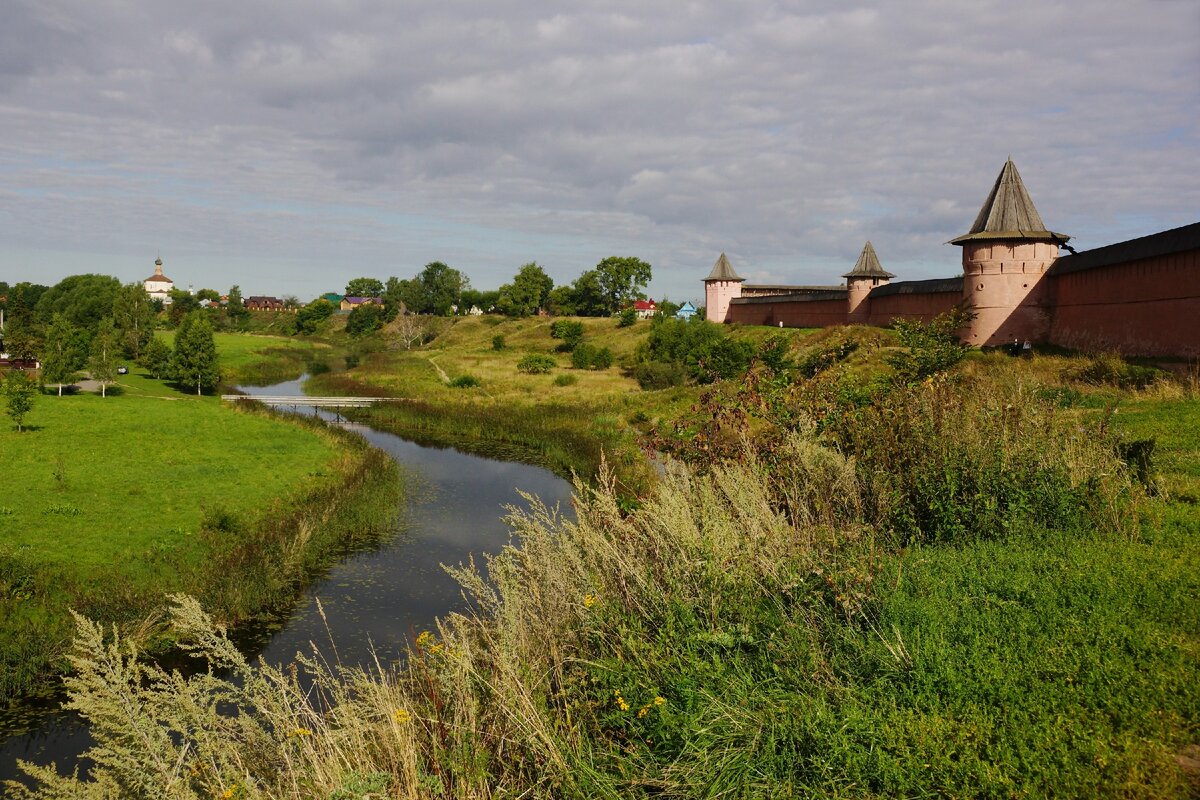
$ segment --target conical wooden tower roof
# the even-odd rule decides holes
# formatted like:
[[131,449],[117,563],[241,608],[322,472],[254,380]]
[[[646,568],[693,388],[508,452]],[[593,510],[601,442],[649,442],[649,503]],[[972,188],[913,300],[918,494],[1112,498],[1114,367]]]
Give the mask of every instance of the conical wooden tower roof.
[[705,281],[745,281],[733,269],[724,252],[722,252],[716,262],[712,270]]
[[1013,161],[1009,158],[997,178],[970,231],[964,235],[951,240],[951,244],[962,244],[968,241],[983,239],[1016,239],[1049,240],[1064,243],[1071,237],[1047,229],[1030,196]]
[[895,275],[883,269],[871,242],[868,239],[853,269],[849,272],[844,274],[843,277],[850,278],[870,278],[891,279]]

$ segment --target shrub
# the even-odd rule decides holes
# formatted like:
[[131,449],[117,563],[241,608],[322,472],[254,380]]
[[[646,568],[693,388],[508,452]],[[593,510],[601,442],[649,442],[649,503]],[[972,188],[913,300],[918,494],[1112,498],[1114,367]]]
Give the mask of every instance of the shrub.
[[650,335],[639,355],[639,361],[666,362],[678,364],[692,377],[703,383],[736,377],[747,370],[755,349],[750,343],[731,339],[721,325],[699,321],[686,321],[675,319],[662,319],[653,321]]
[[577,369],[591,369],[595,370],[606,369],[612,365],[612,354],[608,348],[598,348],[592,344],[580,343],[572,353],[572,366]]
[[555,386],[563,387],[573,385],[577,383],[578,379],[576,376],[568,374],[560,374],[552,381]]
[[381,328],[384,322],[384,315],[382,307],[374,303],[365,303],[354,308],[348,316],[345,329],[348,334],[356,337],[365,335]]
[[618,314],[618,327],[620,328],[629,327],[635,324],[638,318],[636,310],[632,308],[629,308],[622,311]]
[[832,366],[844,360],[858,349],[858,343],[851,340],[831,343],[807,353],[796,365],[798,373],[805,378],[811,378]]
[[481,381],[475,376],[468,374],[464,374],[450,381],[449,386],[453,388],[473,388],[481,385]]
[[501,351],[506,349],[506,343],[505,336],[499,334],[492,337],[492,349],[495,351]]
[[551,337],[563,341],[556,349],[560,352],[572,352],[582,340],[584,335],[583,323],[575,320],[557,320],[551,324]]
[[971,347],[961,342],[957,332],[975,316],[960,308],[935,316],[928,324],[915,320],[896,320],[893,326],[901,343],[905,349],[889,355],[887,362],[895,369],[897,383],[912,384],[930,376],[946,370],[962,361]]
[[1120,355],[1113,353],[1107,353],[1093,357],[1082,367],[1076,371],[1073,377],[1079,381],[1093,385],[1109,385],[1124,389],[1143,389],[1163,379],[1166,375],[1163,371],[1150,367],[1131,364],[1122,359]]
[[682,365],[666,362],[655,362],[651,361],[637,365],[634,370],[634,376],[642,390],[656,390],[683,385],[688,375]]
[[517,365],[517,371],[528,374],[544,374],[549,372],[558,365],[554,358],[548,355],[539,353],[529,353],[520,360]]

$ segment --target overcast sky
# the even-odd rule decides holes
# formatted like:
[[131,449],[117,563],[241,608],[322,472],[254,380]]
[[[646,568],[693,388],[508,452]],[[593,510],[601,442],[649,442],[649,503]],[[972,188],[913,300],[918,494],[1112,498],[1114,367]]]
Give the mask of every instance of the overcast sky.
[[723,250],[743,276],[758,282],[837,282],[870,238],[884,266],[903,279],[957,274],[961,252],[945,241],[967,231],[1007,156],[1012,155],[1047,225],[1086,249],[1200,220],[1200,5],[1194,1],[912,0],[903,3],[476,0],[340,2],[227,0],[0,0],[0,279],[52,283],[69,274],[95,270],[133,281],[150,275],[157,255],[178,285],[310,298],[360,275],[409,277],[435,259],[467,272],[475,288],[494,288],[534,259],[560,284],[609,255],[638,255],[654,264],[653,296],[700,298],[702,279]]

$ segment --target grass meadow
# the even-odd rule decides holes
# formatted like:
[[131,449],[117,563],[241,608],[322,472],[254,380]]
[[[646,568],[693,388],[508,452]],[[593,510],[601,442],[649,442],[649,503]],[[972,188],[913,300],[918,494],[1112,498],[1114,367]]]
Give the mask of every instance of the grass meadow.
[[[405,666],[360,673],[306,663],[308,677],[245,663],[195,599],[173,598],[178,640],[235,677],[177,678],[129,659],[125,646],[91,623],[79,621],[71,703],[96,719],[98,769],[87,788],[43,771],[41,796],[313,798],[882,797],[1191,797],[1200,792],[1200,398],[1195,380],[1179,380],[1113,359],[1045,353],[1026,360],[976,352],[949,372],[907,385],[888,383],[886,362],[897,343],[889,332],[853,329],[789,333],[796,363],[818,364],[810,378],[755,371],[743,382],[642,392],[618,367],[596,373],[568,368],[565,354],[549,375],[521,375],[514,367],[524,353],[554,351],[546,321],[460,321],[421,350],[380,350],[346,375],[322,375],[323,386],[406,398],[377,412],[385,424],[428,431],[435,438],[503,441],[532,456],[583,464],[615,444],[669,443],[677,456],[637,489],[636,503],[609,464],[588,481],[580,468],[573,520],[538,507],[510,516],[514,546],[454,570],[477,612],[450,616],[417,637]],[[627,360],[646,330],[586,320],[587,338]],[[480,378],[478,388],[449,387],[463,373]],[[761,339],[777,331],[745,328],[733,334]]]
[[[245,384],[265,385],[299,377],[311,363],[324,363],[334,355],[334,350],[329,344],[314,340],[275,335],[223,332],[213,334],[218,354],[222,382],[227,385]],[[155,334],[169,345],[173,345],[175,331],[159,330]]]
[[[26,689],[60,658],[71,632],[67,606],[106,620],[130,622],[159,605],[165,592],[185,589],[207,595],[232,618],[255,612],[292,591],[253,573],[255,554],[245,554],[243,573],[212,574],[211,568],[229,548],[243,547],[252,532],[268,531],[282,540],[301,511],[327,517],[339,503],[336,490],[355,482],[369,454],[351,438],[264,412],[236,410],[214,398],[183,394],[143,375],[129,374],[104,398],[92,393],[40,397],[28,417],[25,433],[0,425],[0,449],[5,456],[0,485],[0,697]],[[256,580],[262,590],[255,601],[225,602],[245,592],[236,584]],[[385,459],[376,481],[385,485],[395,472]]]

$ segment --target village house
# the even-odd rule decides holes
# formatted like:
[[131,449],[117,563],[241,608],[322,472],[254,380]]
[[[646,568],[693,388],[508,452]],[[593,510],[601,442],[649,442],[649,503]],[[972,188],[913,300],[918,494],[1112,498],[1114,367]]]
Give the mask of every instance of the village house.
[[271,296],[252,296],[245,299],[244,306],[247,310],[254,311],[280,311],[285,309],[285,304],[281,299]]
[[349,311],[360,306],[369,304],[382,305],[383,303],[382,298],[378,297],[345,296],[341,300],[339,306],[340,310],[345,311]]
[[635,300],[632,306],[636,313],[637,319],[650,319],[657,312],[657,306],[653,298],[646,300]]

